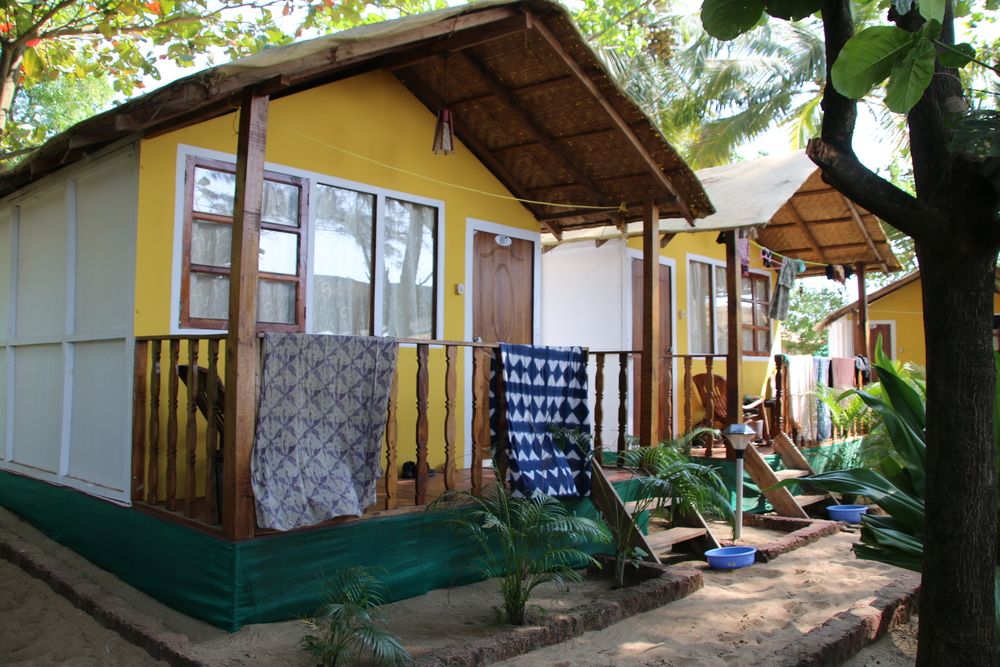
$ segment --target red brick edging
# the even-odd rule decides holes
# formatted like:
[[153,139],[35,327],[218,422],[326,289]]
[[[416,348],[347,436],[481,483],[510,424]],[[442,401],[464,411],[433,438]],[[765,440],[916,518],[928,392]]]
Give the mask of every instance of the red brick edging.
[[[812,519],[805,519],[767,515],[743,514],[743,526],[774,530],[788,533],[783,537],[773,542],[760,545],[755,545],[757,549],[756,558],[757,562],[767,562],[783,554],[815,542],[822,537],[839,533],[843,524],[835,521]],[[723,540],[722,545],[732,545],[732,540]]]

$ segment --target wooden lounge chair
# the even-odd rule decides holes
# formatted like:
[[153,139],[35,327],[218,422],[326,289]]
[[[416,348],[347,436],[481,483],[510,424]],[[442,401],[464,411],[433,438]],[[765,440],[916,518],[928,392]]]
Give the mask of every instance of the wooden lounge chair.
[[[714,374],[711,395],[709,397],[709,376],[706,372],[698,375],[693,376],[692,381],[697,391],[702,404],[706,409],[706,418],[703,424],[721,429],[730,423],[727,402],[727,379]],[[762,420],[764,424],[764,439],[767,440],[769,436],[769,425],[762,397],[742,405],[741,421],[756,420]],[[708,423],[707,410],[710,400],[713,407],[713,419],[711,424]]]

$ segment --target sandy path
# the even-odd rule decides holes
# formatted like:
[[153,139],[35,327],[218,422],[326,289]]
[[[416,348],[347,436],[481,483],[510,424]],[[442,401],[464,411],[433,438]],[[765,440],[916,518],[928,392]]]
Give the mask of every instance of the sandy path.
[[166,665],[153,659],[148,653],[125,640],[116,633],[100,625],[90,616],[77,608],[42,582],[5,560],[0,559],[0,664],[12,666],[45,665],[65,665],[80,667],[93,665],[126,666]]
[[781,665],[782,649],[837,612],[868,603],[875,592],[899,577],[916,581],[916,575],[883,564],[856,560],[849,548],[857,536],[843,533],[824,538],[812,546],[783,555],[771,562],[736,571],[705,571],[705,588],[684,599],[576,639],[501,663],[508,666],[545,665],[555,667],[642,665],[658,666]]

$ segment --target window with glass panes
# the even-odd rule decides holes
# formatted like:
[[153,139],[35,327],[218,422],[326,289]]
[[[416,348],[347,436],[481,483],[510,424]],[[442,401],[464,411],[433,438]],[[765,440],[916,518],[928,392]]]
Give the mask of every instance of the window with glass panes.
[[[261,329],[305,331],[305,312],[308,305],[311,332],[353,335],[391,335],[396,337],[429,339],[436,336],[438,207],[389,195],[334,185],[319,176],[294,177],[266,172],[261,232],[260,289],[257,297]],[[229,269],[235,176],[232,164],[190,157],[188,164],[184,275],[182,291],[182,327],[225,328],[228,311]],[[312,259],[306,262],[305,242],[308,237],[307,201],[312,213]],[[304,293],[309,273],[309,294]]]
[[744,354],[750,356],[769,356],[771,347],[771,331],[769,318],[770,298],[770,282],[767,275],[752,273],[742,279],[742,299],[741,308],[743,347]]
[[691,354],[722,354],[726,352],[728,331],[727,310],[727,291],[724,265],[702,261],[690,260],[688,273],[689,289],[689,345]]
[[[187,161],[183,272],[181,290],[181,325],[185,327],[221,329],[227,327],[232,233],[235,192],[235,166],[225,162],[191,157]],[[304,306],[305,240],[306,200],[302,179],[268,171],[265,176],[261,213],[258,294],[258,320],[262,330],[285,331],[302,331],[304,326]]]

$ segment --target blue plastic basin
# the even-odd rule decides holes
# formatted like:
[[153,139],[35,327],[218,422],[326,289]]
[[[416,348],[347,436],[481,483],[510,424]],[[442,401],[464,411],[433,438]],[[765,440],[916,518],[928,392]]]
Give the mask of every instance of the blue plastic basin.
[[707,551],[706,550],[705,555],[711,568],[716,569],[735,569],[749,566],[754,563],[757,549],[753,547],[737,546],[712,549]]
[[856,524],[861,522],[861,515],[866,514],[868,508],[864,505],[834,505],[828,507],[827,510],[831,519]]

